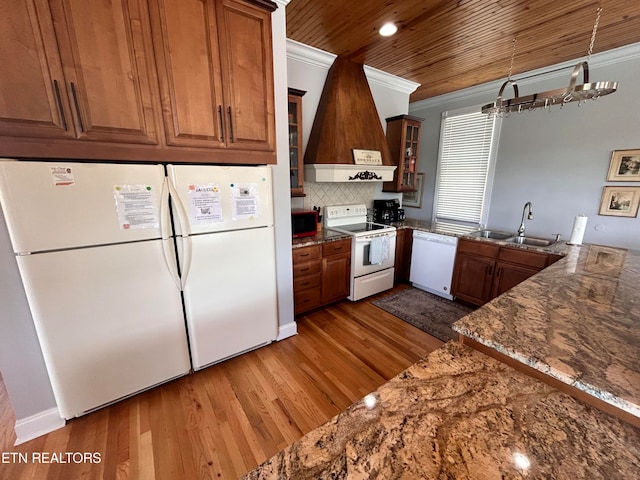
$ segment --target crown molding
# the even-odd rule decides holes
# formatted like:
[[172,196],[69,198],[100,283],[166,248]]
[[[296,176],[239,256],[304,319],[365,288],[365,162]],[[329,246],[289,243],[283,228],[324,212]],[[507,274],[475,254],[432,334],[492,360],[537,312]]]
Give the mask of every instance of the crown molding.
[[[287,39],[287,58],[304,63],[308,65],[328,70],[334,62],[336,55],[289,39]],[[365,74],[369,82],[404,93],[410,94],[416,90],[420,84],[399,77],[368,66],[364,65]]]
[[[477,97],[487,95],[494,97],[506,79],[502,79],[497,80],[411,103],[409,107],[410,111],[435,107],[472,98],[478,104]],[[575,66],[580,59],[575,59],[543,68],[515,75],[513,79],[517,82],[518,87],[531,85],[540,81],[558,78],[566,78],[570,77],[564,70]],[[640,58],[640,43],[636,43],[592,55],[589,61],[591,71],[595,66],[602,67]],[[594,82],[599,79],[590,79]]]
[[400,91],[403,93],[410,94],[414,92],[421,84],[393,75],[389,74],[383,71],[364,65],[364,70],[368,80],[372,83],[375,83],[384,87]]
[[288,39],[286,40],[287,48],[287,58],[301,62],[311,66],[327,69],[328,70],[336,57],[336,55],[299,42]]
[[286,8],[286,7],[290,2],[292,0],[271,0],[278,5],[278,7]]

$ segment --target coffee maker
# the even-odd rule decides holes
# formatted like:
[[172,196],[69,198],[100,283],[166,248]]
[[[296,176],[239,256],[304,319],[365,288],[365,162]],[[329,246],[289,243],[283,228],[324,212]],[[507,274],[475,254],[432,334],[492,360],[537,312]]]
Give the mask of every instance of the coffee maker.
[[375,223],[388,224],[406,219],[404,209],[400,208],[399,199],[387,199],[385,200],[373,200],[373,220]]

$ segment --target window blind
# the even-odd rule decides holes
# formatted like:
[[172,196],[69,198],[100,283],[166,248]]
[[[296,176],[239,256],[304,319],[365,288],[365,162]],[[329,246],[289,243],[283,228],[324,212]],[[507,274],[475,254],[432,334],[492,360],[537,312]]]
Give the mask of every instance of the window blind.
[[451,220],[474,224],[483,224],[483,212],[487,190],[487,181],[489,170],[495,121],[495,117],[478,112],[445,116],[442,127],[434,217],[436,221]]

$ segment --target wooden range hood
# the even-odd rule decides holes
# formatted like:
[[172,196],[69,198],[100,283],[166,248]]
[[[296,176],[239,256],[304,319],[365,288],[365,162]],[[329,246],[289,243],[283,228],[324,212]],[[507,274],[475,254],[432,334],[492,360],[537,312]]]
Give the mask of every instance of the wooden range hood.
[[[391,163],[391,155],[362,64],[353,62],[339,55],[329,70],[310,135],[304,158],[305,168],[305,179],[314,182],[340,182],[389,181],[393,179],[393,173],[396,167]],[[383,166],[379,166],[354,164],[352,149],[375,150],[381,152]]]

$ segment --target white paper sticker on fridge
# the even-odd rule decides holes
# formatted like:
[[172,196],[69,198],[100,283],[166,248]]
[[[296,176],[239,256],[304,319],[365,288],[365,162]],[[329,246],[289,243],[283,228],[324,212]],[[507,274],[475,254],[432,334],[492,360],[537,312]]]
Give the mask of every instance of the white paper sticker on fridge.
[[257,184],[236,184],[232,186],[232,216],[233,220],[255,220],[258,216],[258,191]]
[[159,208],[155,190],[150,185],[116,185],[114,188],[114,195],[119,225],[122,230],[150,228],[159,228]]
[[72,169],[71,167],[56,166],[58,167],[50,167],[53,182],[54,186],[67,186],[75,184]]
[[189,193],[190,215],[192,224],[205,224],[222,222],[223,218],[220,189],[218,185],[210,184],[203,184],[201,185],[189,185]]

